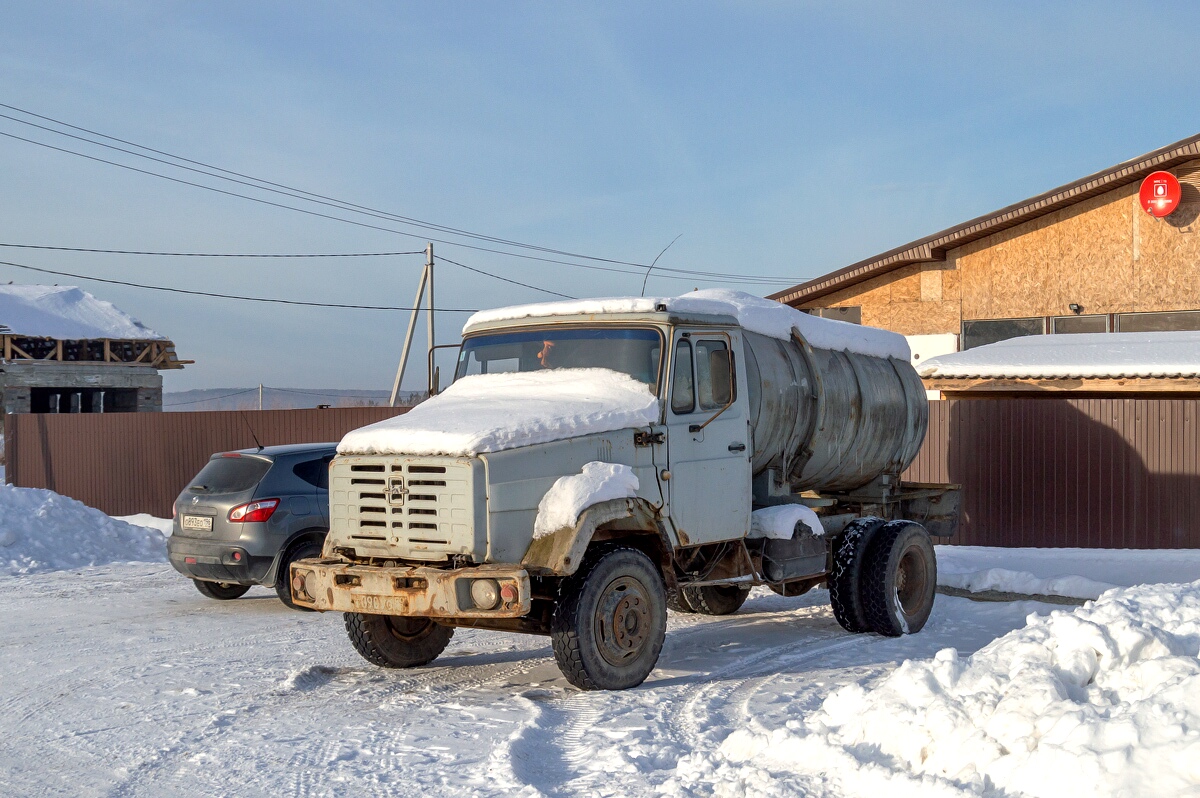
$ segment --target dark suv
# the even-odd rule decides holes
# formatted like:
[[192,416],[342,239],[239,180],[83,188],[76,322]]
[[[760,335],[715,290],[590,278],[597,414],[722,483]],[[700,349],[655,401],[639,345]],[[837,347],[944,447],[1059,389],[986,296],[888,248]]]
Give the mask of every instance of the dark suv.
[[171,566],[192,579],[200,592],[210,598],[224,600],[239,598],[253,585],[274,586],[281,601],[293,608],[288,582],[289,564],[294,560],[319,556],[328,530],[328,465],[335,453],[335,443],[275,446],[216,454],[175,500],[173,532],[167,546]]

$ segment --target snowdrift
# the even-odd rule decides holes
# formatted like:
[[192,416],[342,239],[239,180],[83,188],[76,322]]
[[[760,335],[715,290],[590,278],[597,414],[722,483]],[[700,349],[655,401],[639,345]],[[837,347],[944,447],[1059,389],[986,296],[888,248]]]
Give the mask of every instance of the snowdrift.
[[0,485],[0,574],[16,575],[68,569],[118,562],[137,561],[166,562],[166,536],[158,530],[114,519],[100,511],[51,491]]
[[1068,795],[1109,796],[1196,796],[1200,769],[1200,581],[1189,585],[1158,585],[1116,590],[1073,612],[1029,617],[1026,627],[1005,635],[965,660],[953,649],[945,649],[931,660],[906,662],[875,686],[850,685],[831,694],[816,713],[774,731],[753,725],[734,731],[715,753],[686,756],[666,792],[693,792],[700,782],[763,786],[807,778],[839,785],[846,794],[933,795],[1000,795],[1057,798]]

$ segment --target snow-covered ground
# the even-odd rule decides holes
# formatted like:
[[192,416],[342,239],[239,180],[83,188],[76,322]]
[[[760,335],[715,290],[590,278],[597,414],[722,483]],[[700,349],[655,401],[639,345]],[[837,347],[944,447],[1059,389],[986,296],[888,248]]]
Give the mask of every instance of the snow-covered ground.
[[[1072,613],[1034,602],[981,603],[941,595],[923,632],[897,639],[845,633],[833,620],[824,590],[788,600],[758,588],[738,614],[719,618],[672,614],[660,665],[642,687],[619,693],[579,693],[560,676],[545,638],[460,629],[434,665],[409,671],[386,671],[365,663],[349,646],[339,616],[291,612],[266,588],[230,602],[211,601],[161,561],[77,567],[65,558],[66,569],[0,576],[0,732],[0,794],[29,796],[286,795],[609,795],[1018,796],[1195,794],[1200,778],[1200,586],[1140,588],[1112,594]],[[82,507],[33,495],[19,498],[38,509],[18,519],[12,496],[0,515],[0,533],[19,523],[42,530],[45,545],[125,524]],[[162,540],[159,530],[140,528],[111,559],[134,559],[141,541]],[[971,561],[939,547],[944,564]]]
[[[142,796],[175,795],[653,795],[660,786],[678,794],[709,794],[706,775],[693,761],[697,753],[715,754],[730,733],[751,723],[778,729],[811,711],[836,686],[880,679],[904,659],[929,657],[948,645],[969,653],[1023,623],[1027,614],[1050,609],[1033,603],[987,604],[939,596],[933,618],[922,634],[896,639],[846,634],[832,618],[824,590],[793,600],[758,591],[737,615],[721,618],[673,615],[659,667],[643,687],[622,693],[580,693],[560,677],[546,638],[460,630],[434,665],[411,671],[386,671],[367,664],[350,648],[339,616],[290,612],[265,588],[232,602],[212,602],[163,564],[123,564],[0,579],[0,647],[1,784],[13,795]],[[818,794],[842,795],[841,780],[822,786],[812,782]]]
[[939,584],[974,592],[990,591],[1094,599],[1110,588],[1159,583],[1189,583],[1200,579],[1200,550],[1127,550],[1063,548],[1052,549],[963,546],[937,546]]

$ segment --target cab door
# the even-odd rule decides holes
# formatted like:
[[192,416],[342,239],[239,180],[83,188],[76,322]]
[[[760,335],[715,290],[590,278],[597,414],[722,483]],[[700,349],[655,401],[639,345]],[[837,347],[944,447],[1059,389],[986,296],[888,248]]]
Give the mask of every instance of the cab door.
[[751,450],[745,398],[745,384],[735,352],[740,351],[740,339],[736,331],[730,333],[695,330],[677,330],[673,341],[669,396],[667,409],[670,516],[683,546],[740,538],[749,531],[751,504]]

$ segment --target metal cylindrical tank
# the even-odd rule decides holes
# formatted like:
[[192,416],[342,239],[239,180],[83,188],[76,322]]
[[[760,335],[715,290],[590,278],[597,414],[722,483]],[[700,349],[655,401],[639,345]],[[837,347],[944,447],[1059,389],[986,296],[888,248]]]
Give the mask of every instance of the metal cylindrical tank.
[[865,485],[882,475],[898,476],[916,456],[925,436],[928,422],[928,407],[924,386],[910,362],[844,351],[814,348],[798,336],[784,341],[743,330],[745,356],[754,447],[752,466],[755,476],[772,467],[796,490],[846,491]]

